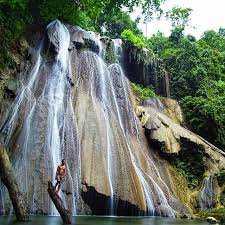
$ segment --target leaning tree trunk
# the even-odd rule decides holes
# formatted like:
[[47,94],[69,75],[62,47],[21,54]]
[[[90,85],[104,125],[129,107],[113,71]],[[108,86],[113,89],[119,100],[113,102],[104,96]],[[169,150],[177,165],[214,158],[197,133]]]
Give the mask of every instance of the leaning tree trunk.
[[59,213],[62,219],[64,224],[71,224],[72,219],[72,215],[71,210],[67,209],[66,208],[64,205],[62,200],[56,191],[50,180],[48,183],[48,192],[50,197]]
[[9,193],[10,198],[12,202],[13,207],[15,212],[16,217],[18,221],[26,221],[28,218],[27,212],[27,208],[21,192],[20,193],[18,185],[16,179],[16,178],[13,171],[12,166],[9,159],[8,155],[5,148],[0,147],[0,177],[2,182],[6,187]]

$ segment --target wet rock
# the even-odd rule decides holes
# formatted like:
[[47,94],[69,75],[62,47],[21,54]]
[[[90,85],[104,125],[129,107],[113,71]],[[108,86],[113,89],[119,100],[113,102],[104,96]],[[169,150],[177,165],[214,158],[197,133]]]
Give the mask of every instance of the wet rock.
[[12,80],[8,81],[6,89],[6,92],[10,92],[15,96],[17,92],[19,85],[19,84],[18,80]]
[[[195,210],[201,208],[201,199],[205,188],[203,178],[211,176],[225,167],[225,153],[201,137],[182,126],[183,122],[183,116],[182,111],[179,105],[175,100],[165,98],[163,99],[148,99],[144,101],[142,106],[136,106],[136,113],[145,129],[145,133],[150,145],[154,147],[159,154],[171,162],[179,161],[184,162],[195,170],[191,173],[198,177],[198,186],[200,186],[200,192],[193,192],[187,182],[184,186],[187,188],[187,192],[191,195],[185,199],[188,205],[192,207]],[[213,195],[207,190],[205,194],[209,199],[213,198],[213,204],[206,202],[206,209],[219,206],[217,198],[218,199],[220,195],[220,190],[217,184],[213,183],[210,187],[213,186]],[[198,161],[194,160],[198,157]]]
[[31,49],[29,45],[29,44],[26,39],[22,37],[19,41],[19,53],[29,60],[31,59],[32,50]]
[[208,222],[211,224],[218,224],[218,222],[216,218],[212,217],[207,217],[206,221],[207,219],[207,223]]
[[[112,188],[113,184],[113,195],[119,200],[118,215],[136,215],[140,212],[145,213],[147,209],[144,190],[151,196],[154,203],[159,202],[155,206],[155,214],[169,216],[171,212],[167,203],[176,211],[180,211],[184,206],[173,194],[173,188],[169,179],[168,162],[153,151],[152,146],[148,145],[142,124],[149,132],[149,137],[160,143],[164,143],[166,154],[179,152],[180,138],[184,136],[194,142],[196,136],[180,126],[182,119],[178,106],[171,100],[161,100],[147,101],[144,107],[137,108],[136,112],[140,119],[141,123],[136,118],[127,85],[127,80],[118,64],[110,66],[95,54],[100,52],[100,48],[110,41],[106,38],[100,38],[96,33],[85,31],[78,27],[68,26],[71,38],[69,49],[71,57],[72,76],[63,73],[72,87],[75,82],[72,100],[73,113],[65,114],[65,120],[67,135],[63,136],[64,128],[59,132],[65,151],[61,154],[70,159],[69,164],[70,171],[73,181],[73,188],[82,189],[82,195],[77,198],[79,212],[83,212],[81,196],[93,212],[101,213],[105,211],[111,203]],[[28,166],[28,177],[34,176],[36,182],[40,184],[40,189],[34,191],[33,178],[29,184],[28,197],[32,214],[37,209],[43,210],[44,213],[50,213],[50,203],[46,191],[45,178],[51,179],[53,167],[51,163],[49,149],[45,149],[48,111],[50,103],[36,99],[35,114],[29,135],[33,138],[29,143],[29,155],[26,159]],[[146,83],[151,82],[159,93],[163,92],[166,96],[167,78],[165,73],[163,80],[159,77],[160,73],[157,74],[156,68],[160,69],[160,63],[151,57],[148,50],[142,48],[140,56],[149,56],[147,60],[129,62],[141,67],[136,70],[131,71],[134,66],[130,68],[130,72],[136,72],[141,71],[140,75]],[[31,90],[35,99],[46,85],[46,77],[54,75],[49,64],[43,61],[38,73],[36,86]],[[59,51],[60,41],[57,21],[46,32],[47,38],[46,47],[51,48],[55,54]],[[20,138],[25,134],[18,129],[14,135],[13,150],[24,157],[23,149],[16,148],[24,138]],[[76,191],[72,190],[71,178],[61,188],[68,203]],[[79,179],[75,175],[81,170],[81,179],[86,181],[90,187],[81,186]],[[208,143],[206,147],[210,158],[213,151]],[[215,160],[220,160],[219,165],[224,163],[223,159],[216,153]],[[26,117],[21,113],[18,123],[26,121]],[[21,178],[21,186],[25,183],[22,176],[17,176]],[[32,200],[35,196],[36,201],[34,207]],[[200,145],[205,142],[198,138]],[[34,103],[33,99],[29,99],[28,103]],[[109,178],[109,165],[112,173]],[[188,208],[184,213],[192,212]],[[143,69],[146,64],[150,64]],[[138,72],[135,77],[139,76]],[[25,109],[28,107],[20,107]],[[37,172],[34,168],[38,168]]]
[[56,19],[56,20],[52,22],[47,26],[46,33],[46,37],[45,42],[46,50],[49,50],[56,54],[60,52],[59,51],[65,40],[67,38],[65,33],[64,30],[64,25],[62,25],[60,21]]
[[148,107],[154,108],[158,111],[163,113],[165,108],[165,107],[162,102],[159,98],[148,98],[150,99],[145,99],[143,102],[143,106]]
[[123,42],[123,63],[126,74],[130,81],[144,86],[153,86],[157,94],[168,97],[170,96],[169,77],[164,65],[152,52],[145,48],[141,48],[135,46],[129,42]]
[[219,191],[217,180],[215,176],[210,175],[204,179],[203,186],[200,193],[199,200],[200,206],[202,210],[205,210],[217,207],[218,205],[218,204],[217,200],[219,195],[220,189]]
[[58,20],[55,21],[51,23],[53,24],[51,26],[47,27],[46,33],[47,39],[46,38],[47,42],[46,44],[51,48],[51,49],[57,53],[59,49],[59,37],[58,28],[60,25]]
[[162,99],[161,100],[161,101],[164,106],[164,114],[165,114],[175,122],[179,124],[183,124],[184,120],[184,117],[180,106],[178,102],[175,100],[168,98],[164,98]]
[[180,106],[177,101],[169,98],[161,98],[163,99],[155,98],[148,98],[150,99],[145,99],[142,104],[145,108],[153,108],[159,112],[167,116],[175,122],[179,124],[182,124],[184,121],[183,114]]
[[100,38],[101,41],[107,44],[110,42],[111,42],[111,38],[107,37],[108,36],[104,36]]
[[70,49],[74,48],[71,46],[75,46],[78,49],[86,48],[98,53],[100,52],[101,46],[100,35],[94,32],[90,31],[83,30],[81,27],[77,26],[75,26],[67,25],[68,31],[69,29],[70,35],[71,40]]

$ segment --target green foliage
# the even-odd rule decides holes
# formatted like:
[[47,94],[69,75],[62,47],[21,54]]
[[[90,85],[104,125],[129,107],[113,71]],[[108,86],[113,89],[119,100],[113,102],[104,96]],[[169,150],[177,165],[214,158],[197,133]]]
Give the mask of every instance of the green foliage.
[[[24,27],[29,20],[29,15],[26,15],[28,10],[28,0],[3,0],[1,1],[0,2],[0,22],[1,32],[0,32],[2,40],[7,42],[7,43],[3,43],[3,45],[8,43],[11,39],[17,38],[21,33],[23,31]],[[3,37],[6,36],[6,38]]]
[[179,42],[184,36],[183,34],[184,28],[183,26],[176,26],[172,31],[170,37],[171,42],[175,43],[173,44],[178,44]]
[[[76,5],[75,3],[74,5],[72,0],[42,0],[44,1],[39,1],[38,9],[40,10],[40,15],[43,20],[47,23],[53,20],[58,19],[62,22],[67,22],[65,23],[73,24],[78,23],[80,15]],[[85,18],[82,19],[86,20]]]
[[4,0],[0,1],[0,37],[2,44],[0,51],[1,57],[1,65],[4,64],[10,65],[10,58],[8,55],[7,48],[12,44],[13,40],[17,39],[22,33],[27,22],[29,22],[29,17],[27,14],[28,0]]
[[193,175],[188,164],[188,163],[180,161],[178,158],[175,163],[177,169],[180,174],[181,175],[187,179],[188,181],[189,188],[190,187],[197,187],[199,185],[199,181],[198,176]]
[[129,14],[120,10],[115,13],[116,14],[111,15],[107,14],[102,15],[99,19],[99,26],[104,27],[105,30],[104,35],[106,35],[115,38],[119,38],[122,32],[126,29],[132,30],[132,31],[135,35],[142,34],[142,32],[138,29],[137,25],[138,25],[137,19],[136,21],[131,20]]
[[[158,18],[160,18],[160,16],[161,16],[163,12],[161,8],[160,7],[162,3],[166,1],[167,0],[145,0],[143,1],[138,1],[139,6],[142,8],[142,14],[144,15],[145,19],[146,22],[151,20],[153,15],[153,12],[157,12],[158,14]],[[135,2],[134,0],[133,2]],[[132,3],[132,0],[131,1]]]
[[200,133],[206,138],[215,143],[222,148],[225,144],[225,135],[224,137],[225,129],[225,106],[224,108],[225,102],[225,81],[220,80],[216,81],[210,79],[205,81],[201,86],[196,93],[197,96],[187,96],[183,98],[183,105],[186,115],[186,117],[190,124],[193,124],[197,132]]
[[146,47],[146,45],[144,39],[142,35],[136,35],[133,33],[134,32],[128,29],[125,29],[121,34],[121,38],[128,41],[132,43],[137,47],[143,48],[141,47]]
[[[222,169],[221,171],[216,174],[215,174],[219,185],[221,186],[225,185],[225,169]],[[224,194],[224,207],[225,205],[225,192]]]
[[122,11],[125,6],[131,11],[136,7],[142,8],[144,13],[160,11],[160,3],[166,0],[145,0],[141,1],[135,0],[102,0],[98,1],[92,0],[20,0],[0,0],[0,36],[3,46],[0,50],[0,63],[2,67],[7,66],[10,57],[7,53],[7,49],[14,48],[16,41],[25,31],[27,26],[31,24],[39,24],[45,25],[55,19],[58,19],[65,23],[78,25],[85,29],[104,33],[113,37],[119,37],[121,33],[124,29],[131,29],[136,34],[141,34],[140,30],[137,27],[137,21],[132,21],[129,16],[129,14]]
[[201,211],[199,215],[201,218],[214,217],[215,217],[215,218],[220,220],[220,222],[225,222],[225,208],[215,208],[217,209],[212,209],[204,211]]
[[138,84],[132,83],[131,84],[132,90],[136,93],[141,97],[141,100],[145,100],[145,99],[158,97],[155,93],[154,89],[152,88],[154,87],[148,86],[149,87],[144,87]]
[[166,13],[166,17],[171,20],[172,26],[173,27],[178,27],[176,26],[185,27],[187,25],[190,19],[190,14],[191,16],[192,9],[188,8],[184,8],[176,6],[174,7]]
[[193,37],[189,35],[185,36],[182,31],[175,30],[179,28],[177,26],[172,32],[170,37],[165,37],[162,33],[158,33],[146,41],[148,45],[155,52],[157,56],[163,60],[170,75],[171,93],[173,98],[180,100],[184,109],[186,117],[187,125],[192,129],[219,147],[225,150],[225,139],[224,135],[225,131],[225,113],[224,109],[225,99],[224,100],[225,91],[225,40],[224,29],[221,28],[219,32],[211,31],[205,32],[201,39],[197,40]]
[[223,190],[223,191],[220,195],[220,204],[225,207],[225,190]]
[[172,160],[172,161],[175,165],[179,173],[187,179],[189,187],[192,188],[198,187],[201,184],[205,170],[205,164],[204,153],[204,149],[203,147],[189,141],[189,140],[182,138],[181,141],[181,146],[182,146],[181,150],[178,155],[175,156]]

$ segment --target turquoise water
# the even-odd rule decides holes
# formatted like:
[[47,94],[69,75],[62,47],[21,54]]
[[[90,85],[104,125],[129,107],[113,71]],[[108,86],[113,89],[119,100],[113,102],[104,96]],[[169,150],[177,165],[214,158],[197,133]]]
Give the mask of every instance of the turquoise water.
[[[178,219],[163,218],[157,217],[108,217],[88,216],[78,216],[73,218],[73,224],[80,225],[207,225],[209,224],[205,221],[194,220]],[[0,225],[61,225],[63,224],[60,217],[51,216],[32,216],[29,222],[24,223],[18,222],[16,222],[14,217],[0,217]]]

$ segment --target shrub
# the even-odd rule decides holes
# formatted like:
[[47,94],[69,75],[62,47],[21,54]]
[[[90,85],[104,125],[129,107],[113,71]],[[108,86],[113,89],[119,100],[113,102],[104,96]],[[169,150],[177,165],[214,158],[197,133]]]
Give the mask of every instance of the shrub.
[[128,41],[132,43],[137,47],[146,47],[145,41],[143,36],[141,34],[137,35],[134,35],[133,31],[129,30],[130,29],[125,29],[121,34],[121,38]]
[[155,92],[152,86],[144,87],[138,84],[132,83],[131,84],[132,90],[140,96],[141,100],[144,100],[148,98],[153,98],[158,97]]

